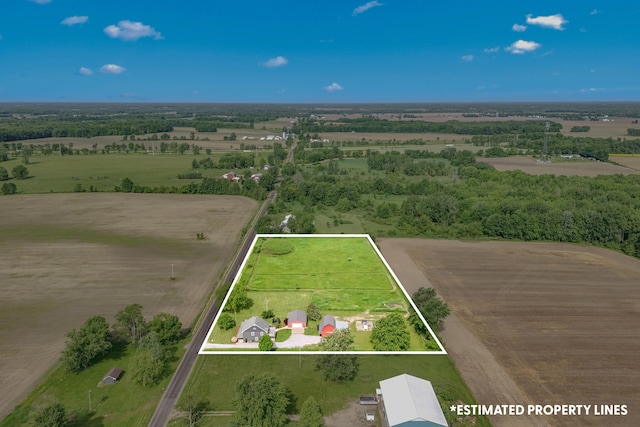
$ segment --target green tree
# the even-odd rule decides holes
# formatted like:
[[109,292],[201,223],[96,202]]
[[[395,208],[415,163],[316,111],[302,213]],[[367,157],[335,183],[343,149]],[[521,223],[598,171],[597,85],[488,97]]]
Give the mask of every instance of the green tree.
[[272,340],[270,336],[266,334],[260,338],[258,345],[259,351],[265,351],[267,352],[272,350],[274,345]]
[[236,322],[233,318],[229,313],[222,313],[217,323],[220,328],[224,330],[228,330],[236,326]]
[[370,340],[373,345],[374,350],[379,351],[399,351],[408,350],[410,343],[410,334],[406,322],[400,313],[392,313],[377,321],[371,335]]
[[23,165],[16,165],[12,170],[12,176],[16,179],[20,180],[27,179],[29,176],[29,172],[27,168]]
[[236,287],[233,291],[228,300],[225,306],[225,310],[237,313],[242,310],[250,308],[253,304],[253,300],[249,298],[245,289],[244,288]]
[[116,314],[115,317],[116,322],[113,326],[114,331],[120,338],[135,344],[143,337],[147,330],[147,327],[142,312],[143,307],[139,304],[132,304],[127,306]]
[[64,427],[67,423],[67,416],[65,407],[60,403],[53,403],[43,408],[36,414],[34,419],[36,426],[41,427]]
[[159,313],[153,317],[153,318],[148,324],[148,330],[157,333],[160,341],[163,344],[171,344],[179,341],[182,336],[182,325],[177,316],[166,313]]
[[8,180],[9,178],[8,172],[4,167],[0,167],[0,181]]
[[17,188],[16,184],[12,183],[3,183],[2,188],[1,186],[1,191],[3,195],[7,195],[16,194],[17,190]]
[[79,372],[88,367],[93,359],[107,352],[111,349],[109,326],[104,317],[99,316],[95,316],[88,319],[79,330],[74,329],[65,335],[68,339],[62,354],[62,361],[68,371],[73,372]]
[[[359,364],[357,356],[349,354],[323,354],[318,357],[317,362],[317,368],[323,372],[325,379],[336,382],[351,381],[355,378],[359,369]],[[348,330],[337,330],[320,342],[319,347],[320,351],[329,351],[342,352],[352,350],[353,348],[354,339]]]
[[450,314],[450,310],[447,304],[442,299],[438,297],[434,288],[426,288],[422,287],[412,294],[412,299],[427,322],[435,332],[441,327],[442,320],[446,318]]
[[308,305],[307,310],[307,316],[309,320],[317,321],[321,319],[322,317],[321,313],[318,307],[315,303],[314,304],[313,302]]
[[249,375],[242,378],[235,386],[235,397],[233,400],[233,405],[235,412],[233,419],[233,425],[239,427],[283,427],[287,422],[286,409],[289,403],[288,394],[286,389],[277,378],[270,374],[257,375]]
[[21,151],[21,156],[23,164],[27,165],[28,164],[30,163],[30,158],[32,154],[32,152],[30,148],[23,147],[23,148]]
[[302,406],[298,425],[302,427],[321,427],[324,425],[324,421],[320,407],[316,401],[313,396],[309,396],[305,401]]
[[132,192],[133,190],[134,184],[132,180],[127,177],[125,177],[122,181],[120,187],[119,186],[120,191],[125,192]]
[[144,348],[139,348],[132,361],[130,367],[131,377],[135,383],[142,385],[144,387],[155,385],[162,377],[166,368],[165,360],[155,357],[151,350]]

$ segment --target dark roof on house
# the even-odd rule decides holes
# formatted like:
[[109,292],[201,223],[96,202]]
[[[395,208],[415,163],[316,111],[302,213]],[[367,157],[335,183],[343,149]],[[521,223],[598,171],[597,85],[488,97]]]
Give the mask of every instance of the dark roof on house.
[[106,374],[104,378],[108,378],[110,377],[116,380],[118,379],[122,372],[122,369],[115,367],[114,367]]
[[241,323],[238,334],[241,335],[247,330],[254,326],[256,326],[261,329],[266,333],[270,332],[269,331],[270,325],[266,321],[261,318],[257,316],[254,316],[246,320]]
[[324,316],[323,317],[319,326],[319,330],[321,331],[324,327],[324,326],[329,325],[333,326],[335,329],[336,325],[336,321],[335,319],[332,315],[328,314]]
[[293,321],[300,321],[306,323],[307,323],[307,314],[305,311],[299,310],[294,310],[288,313],[288,320],[290,324]]

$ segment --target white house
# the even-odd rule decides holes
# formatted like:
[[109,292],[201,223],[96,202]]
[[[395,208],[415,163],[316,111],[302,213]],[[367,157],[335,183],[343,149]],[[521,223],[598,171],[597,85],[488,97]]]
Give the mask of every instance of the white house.
[[384,426],[392,427],[449,427],[430,381],[406,374],[402,374],[385,380],[380,381],[380,391],[382,402]]

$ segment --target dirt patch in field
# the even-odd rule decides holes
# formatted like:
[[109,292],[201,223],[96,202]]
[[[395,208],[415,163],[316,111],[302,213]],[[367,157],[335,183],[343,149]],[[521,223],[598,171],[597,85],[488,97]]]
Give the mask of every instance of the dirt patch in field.
[[[355,401],[341,410],[329,416],[324,417],[325,425],[329,427],[342,427],[346,426],[357,427],[365,427],[382,426],[377,405],[362,405]],[[367,421],[366,416],[367,413],[373,413],[375,418],[373,421]]]
[[519,170],[529,174],[536,175],[549,174],[571,176],[581,176],[594,177],[601,175],[624,174],[640,174],[640,170],[636,170],[616,165],[610,163],[588,160],[572,160],[564,162],[559,162],[543,163],[535,159],[524,156],[511,156],[513,157],[491,158],[478,158],[479,161],[491,164],[499,171],[506,171]]
[[640,351],[640,261],[605,249],[560,244],[493,242],[469,242],[415,239],[377,239],[381,250],[409,293],[423,286],[432,285],[453,310],[442,334],[445,347],[480,404],[555,404],[628,405],[628,415],[615,417],[592,416],[514,417],[489,417],[495,426],[534,425],[572,426],[631,426],[640,425],[640,367],[638,363]]
[[[111,323],[116,312],[133,303],[142,303],[147,320],[162,311],[178,315],[185,328],[193,323],[231,257],[242,228],[257,209],[257,202],[243,197],[210,196],[84,193],[80,194],[33,195],[3,197],[0,212],[0,293],[0,397],[0,418],[7,414],[40,380],[42,376],[57,360],[65,342],[64,334],[94,315],[102,315]],[[196,233],[204,233],[206,240],[197,240]]]

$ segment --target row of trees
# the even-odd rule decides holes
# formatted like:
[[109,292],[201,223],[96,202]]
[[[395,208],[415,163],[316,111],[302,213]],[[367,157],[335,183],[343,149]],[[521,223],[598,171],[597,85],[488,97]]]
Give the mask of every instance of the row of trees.
[[[542,120],[504,121],[484,121],[462,122],[455,120],[451,120],[444,122],[430,122],[422,120],[389,120],[372,117],[363,117],[359,118],[343,118],[330,122],[321,122],[314,118],[300,119],[293,128],[293,132],[297,134],[331,132],[359,132],[392,133],[400,132],[405,133],[438,133],[472,135],[521,134],[526,134],[538,132],[544,132],[546,121]],[[562,124],[551,122],[550,131],[555,132],[562,130]]]
[[[23,165],[17,165],[12,169],[11,176],[18,180],[23,180],[29,178],[29,172],[27,168]],[[4,167],[0,166],[0,181],[4,181],[10,179],[8,172]]]

